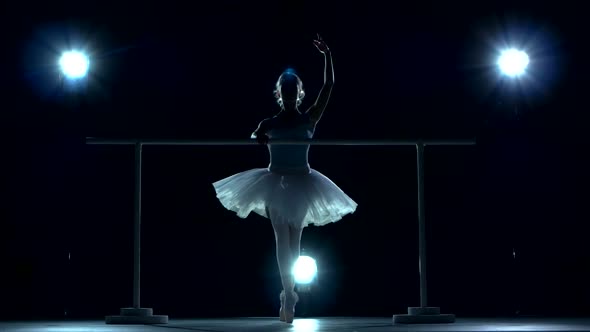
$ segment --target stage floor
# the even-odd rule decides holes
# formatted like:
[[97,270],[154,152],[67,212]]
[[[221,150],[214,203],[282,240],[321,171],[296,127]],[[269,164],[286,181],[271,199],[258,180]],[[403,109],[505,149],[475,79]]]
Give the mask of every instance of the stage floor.
[[244,331],[267,332],[282,331],[305,332],[327,331],[352,332],[413,331],[590,331],[590,319],[571,319],[557,318],[535,319],[531,318],[515,319],[464,319],[458,318],[454,324],[426,325],[394,325],[391,318],[326,318],[314,318],[296,319],[292,326],[278,321],[274,318],[243,318],[221,319],[171,319],[169,323],[164,325],[108,325],[101,321],[69,321],[9,322],[0,323],[0,331],[5,332],[140,332],[165,331],[176,332],[190,331],[203,332],[240,332]]

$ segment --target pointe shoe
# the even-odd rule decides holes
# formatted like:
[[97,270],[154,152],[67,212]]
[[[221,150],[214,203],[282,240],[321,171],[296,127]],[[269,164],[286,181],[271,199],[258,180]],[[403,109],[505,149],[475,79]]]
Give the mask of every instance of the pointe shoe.
[[286,296],[284,291],[283,290],[280,294],[280,299],[281,305],[279,315],[279,320],[283,322],[287,321],[286,320],[285,315],[285,308]]
[[286,323],[293,323],[295,312],[295,307],[296,303],[300,300],[296,292],[292,291],[290,292],[285,293],[285,300],[283,308],[284,318]]

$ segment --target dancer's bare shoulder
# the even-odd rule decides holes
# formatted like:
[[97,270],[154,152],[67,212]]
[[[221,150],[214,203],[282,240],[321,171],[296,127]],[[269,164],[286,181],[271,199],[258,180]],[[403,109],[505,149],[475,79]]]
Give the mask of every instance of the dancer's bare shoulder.
[[257,129],[252,133],[252,138],[256,138],[259,135],[263,135],[267,133],[267,132],[271,130],[274,117],[270,117],[272,118],[267,118],[262,120],[259,124]]

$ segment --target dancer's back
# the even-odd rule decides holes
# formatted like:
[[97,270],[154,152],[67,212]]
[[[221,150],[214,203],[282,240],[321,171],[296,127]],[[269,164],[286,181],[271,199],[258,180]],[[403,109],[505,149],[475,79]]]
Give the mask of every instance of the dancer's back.
[[[270,171],[278,173],[310,173],[310,168],[308,158],[309,144],[292,145],[284,144],[269,144],[268,147],[270,155],[270,163],[269,167]],[[312,139],[315,127],[308,114],[298,114],[292,117],[276,116],[267,120],[269,124],[270,129],[267,133],[269,137],[274,140],[279,139]]]

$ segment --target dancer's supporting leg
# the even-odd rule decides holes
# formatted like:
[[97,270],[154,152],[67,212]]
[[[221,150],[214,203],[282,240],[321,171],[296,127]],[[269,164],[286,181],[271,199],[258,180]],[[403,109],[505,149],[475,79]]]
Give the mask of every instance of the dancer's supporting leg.
[[280,320],[290,323],[294,320],[294,310],[298,297],[294,290],[295,284],[292,269],[295,261],[299,256],[302,227],[296,227],[287,222],[284,218],[271,214],[271,222],[274,230],[276,242],[276,253],[283,289],[281,296],[281,301]]

